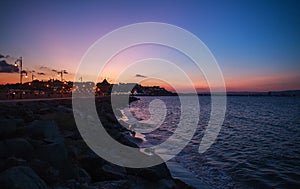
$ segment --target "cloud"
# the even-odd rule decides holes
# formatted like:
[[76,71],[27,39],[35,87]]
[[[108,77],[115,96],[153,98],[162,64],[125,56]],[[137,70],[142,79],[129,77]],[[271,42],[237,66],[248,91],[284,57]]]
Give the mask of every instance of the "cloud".
[[136,74],[135,77],[146,78],[148,77],[140,74]]
[[11,57],[8,55],[4,56],[3,54],[0,54],[0,59],[6,59]]
[[67,74],[69,73],[65,70],[59,71],[53,69],[52,71],[56,71],[57,73],[58,74],[62,74],[60,73]]
[[42,70],[52,72],[59,74],[61,74],[62,71],[64,74],[68,74],[67,70],[64,70],[60,71],[56,69],[51,68],[46,66],[40,66],[39,69]]
[[19,72],[19,68],[13,65],[9,64],[5,61],[3,60],[4,61],[0,61],[0,73],[15,73]]
[[43,70],[49,70],[50,68],[45,66],[41,66],[40,69]]
[[42,72],[39,72],[36,74],[41,75],[46,75],[46,74]]
[[37,71],[33,70],[27,70],[29,69],[25,70],[25,72],[29,74],[30,73],[35,73]]

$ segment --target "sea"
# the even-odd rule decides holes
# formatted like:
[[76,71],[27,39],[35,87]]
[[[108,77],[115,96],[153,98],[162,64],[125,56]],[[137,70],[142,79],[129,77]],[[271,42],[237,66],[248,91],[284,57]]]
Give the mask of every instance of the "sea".
[[[300,188],[300,97],[244,96],[228,96],[225,117],[221,129],[214,142],[203,154],[198,152],[200,143],[204,136],[205,131],[210,120],[211,106],[211,96],[198,96],[198,102],[200,106],[199,115],[199,120],[195,131],[187,145],[175,156],[169,160],[178,164],[193,175],[197,180],[214,188],[226,189],[229,188],[243,188],[247,189],[256,188]],[[168,140],[176,130],[180,121],[182,103],[178,97],[174,96],[155,96],[151,97],[139,97],[140,100],[132,102],[128,108],[121,109],[126,119],[122,119],[132,125],[137,132],[142,135],[144,140],[140,145],[142,147],[149,147],[158,145]],[[189,100],[190,96],[183,96],[185,105],[195,107],[195,100]],[[185,126],[191,126],[188,121]],[[192,108],[187,111],[196,111]]]

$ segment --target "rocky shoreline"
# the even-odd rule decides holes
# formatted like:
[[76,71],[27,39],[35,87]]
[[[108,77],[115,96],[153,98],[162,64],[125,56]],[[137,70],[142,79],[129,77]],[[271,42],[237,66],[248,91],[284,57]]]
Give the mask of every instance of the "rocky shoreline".
[[[35,101],[23,102],[13,102],[1,103],[0,112],[0,189],[40,189],[44,188],[63,189],[96,189],[100,188],[111,189],[130,189],[157,188],[161,189],[174,188],[192,188],[181,181],[172,177],[165,163],[153,167],[138,169],[121,167],[110,163],[106,161],[97,155],[86,145],[76,127],[73,114],[71,98],[68,100]],[[130,131],[119,124],[112,112],[109,100],[108,98],[100,98],[96,100],[98,114],[101,121],[107,132],[118,141],[123,144],[134,147],[138,147],[135,143],[135,138],[131,136]]]

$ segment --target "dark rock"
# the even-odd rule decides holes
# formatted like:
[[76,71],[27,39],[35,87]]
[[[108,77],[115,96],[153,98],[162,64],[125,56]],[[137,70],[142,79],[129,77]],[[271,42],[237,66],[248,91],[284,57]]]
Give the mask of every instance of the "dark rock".
[[11,135],[15,133],[17,125],[16,121],[12,119],[0,119],[0,135],[1,139],[2,137],[4,138]]
[[29,122],[34,120],[35,119],[35,115],[34,115],[33,111],[30,110],[30,108],[26,108],[20,107],[18,111],[20,117],[21,116],[25,121]]
[[72,112],[72,108],[70,108],[63,106],[59,105],[56,109],[56,111],[65,113],[69,113]]
[[101,168],[104,164],[106,162],[102,159],[98,157],[93,157],[85,156],[87,157],[82,157],[79,161],[81,167],[85,169],[91,177],[93,182],[102,181],[103,181],[102,172]]
[[97,187],[95,188],[112,189],[129,189],[130,187],[129,182],[126,180],[120,180],[116,181],[110,181],[100,182],[94,183],[91,185]]
[[87,171],[82,168],[78,168],[78,174],[80,183],[90,183],[91,181],[91,177],[87,172]]
[[60,143],[64,142],[64,138],[60,137],[56,137],[58,138],[45,138],[43,141],[49,144],[54,143]]
[[59,186],[55,186],[55,187],[52,188],[55,189],[69,189],[71,188]]
[[80,133],[78,132],[80,131],[75,130],[77,131],[74,131],[72,135],[68,137],[74,140],[78,140],[82,139],[82,137]]
[[80,162],[81,166],[88,172],[91,177],[93,182],[96,182],[110,180],[117,180],[124,179],[126,176],[126,169],[122,167],[107,162],[99,157],[95,156],[96,157],[86,157],[81,159]]
[[48,107],[43,107],[45,108],[41,108],[38,113],[40,114],[44,114],[49,113],[51,109]]
[[169,179],[160,179],[162,180],[158,180],[160,181],[158,182],[161,187],[165,188],[169,188],[169,189],[177,187],[176,186],[176,184],[173,180]]
[[12,156],[20,158],[29,159],[33,157],[34,153],[34,149],[33,147],[26,139],[22,138],[17,138],[13,139],[8,139],[1,142],[0,143],[1,156],[0,157],[5,158]]
[[77,179],[79,178],[79,174],[78,167],[77,167],[73,164],[74,163],[69,160],[71,159],[69,159],[63,163],[64,164],[59,167],[60,173],[60,177],[65,180],[72,179]]
[[56,142],[58,143],[53,143],[49,144],[39,145],[36,150],[37,151],[37,155],[39,158],[40,159],[48,162],[55,167],[61,167],[67,160],[67,150],[65,144],[62,142]]
[[74,134],[75,136],[75,132],[73,131],[63,131],[62,136],[65,138],[72,138],[73,136]]
[[19,167],[14,167],[7,170],[0,174],[0,183],[1,189],[47,189],[48,187],[44,181],[30,168],[29,167],[17,166]]
[[129,141],[134,143],[137,144],[141,144],[143,141],[143,139],[135,137],[130,136],[126,136],[124,137],[128,139],[126,140],[130,140]]
[[28,141],[35,149],[45,144],[46,143],[42,140],[35,139],[29,138],[27,139]]
[[68,181],[67,179],[66,186],[71,189],[74,189],[77,188],[75,189],[79,188],[80,184],[77,180],[73,179],[69,179]]
[[106,119],[111,123],[118,123],[118,122],[115,116],[113,116],[115,115],[111,113],[107,113],[105,116]]
[[37,138],[56,138],[61,136],[60,132],[57,125],[55,121],[51,120],[35,120],[28,126],[27,127],[32,136],[32,137]]
[[4,142],[5,141],[0,141],[0,150],[1,154],[0,152],[0,158],[6,158],[7,154],[6,156],[7,153],[6,150],[6,146]]
[[53,167],[48,163],[44,161],[37,159],[33,159],[28,164],[49,186],[54,185],[59,182],[60,178],[59,176],[60,176],[59,170],[58,170]]
[[142,178],[146,180],[152,181],[156,181],[162,179],[170,179],[172,178],[170,172],[167,167],[165,163],[162,164],[146,168],[141,168],[137,169],[127,168],[127,172],[132,175],[134,175]]
[[25,122],[24,119],[20,118],[18,118],[14,119],[15,122],[17,127],[23,127]]
[[[195,187],[193,187],[189,185],[188,185],[182,181],[178,179],[174,179],[173,177],[173,181],[176,183],[176,187],[174,188],[179,189],[195,189]],[[206,186],[205,188],[207,188]]]
[[118,142],[120,142],[122,144],[126,145],[130,147],[138,148],[138,145],[132,141],[134,141],[134,139],[132,138],[129,139],[128,136],[124,135],[120,137],[119,136]]
[[103,172],[107,175],[111,175],[109,177],[112,179],[118,179],[123,178],[121,179],[125,178],[127,172],[125,168],[123,167],[118,166],[113,164],[105,164],[107,165],[103,165],[102,168]]
[[46,170],[48,169],[49,165],[48,163],[39,159],[33,159],[31,160],[30,160],[28,164],[38,175],[42,175],[45,171]]
[[0,161],[1,162],[0,165],[1,163],[0,168],[0,172],[1,172],[11,167],[20,166],[26,165],[27,161],[21,158],[12,157],[8,157],[7,159]]
[[[159,189],[173,189],[177,188],[176,185],[176,183],[171,179],[166,179],[156,180],[150,181],[142,178],[136,177],[132,177],[130,180],[130,189],[154,189],[152,188]],[[185,189],[183,188],[185,187],[181,188],[179,189]]]
[[[101,189],[97,187],[90,186],[86,183],[83,184],[74,179],[70,179],[69,181],[68,179],[65,185],[67,189]],[[102,189],[106,189],[107,188],[100,188]],[[58,189],[60,189],[59,187]],[[64,187],[63,189],[65,189]]]

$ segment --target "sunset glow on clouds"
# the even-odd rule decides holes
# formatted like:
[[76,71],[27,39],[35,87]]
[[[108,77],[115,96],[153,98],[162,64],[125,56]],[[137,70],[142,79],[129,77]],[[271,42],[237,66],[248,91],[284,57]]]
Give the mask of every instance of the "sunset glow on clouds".
[[[183,28],[191,32],[204,42],[214,55],[223,72],[227,90],[232,91],[260,91],[300,89],[300,46],[300,21],[299,4],[295,2],[248,2],[232,1],[224,3],[223,1],[191,1],[187,2],[171,1],[151,1],[147,2],[133,1],[126,3],[122,1],[105,2],[99,1],[85,3],[72,1],[44,2],[1,1],[1,32],[0,55],[9,55],[8,63],[13,64],[14,60],[22,56],[25,70],[36,70],[23,82],[30,81],[33,73],[38,80],[61,79],[53,70],[65,70],[69,73],[64,75],[64,79],[79,81],[74,75],[84,54],[93,43],[106,34],[122,26],[139,22],[147,22],[151,21],[169,23]],[[122,70],[140,58],[160,58],[172,62],[177,61],[178,66],[182,68],[190,78],[197,90],[202,91],[209,91],[204,75],[193,67],[192,63],[170,50],[159,47],[135,47],[121,54],[109,63],[104,71],[98,79],[110,78],[111,83],[115,81]],[[145,64],[150,66],[132,66],[122,77],[122,82],[136,82],[142,78],[145,85],[164,85],[156,80],[152,80],[145,77],[169,78],[171,85],[175,85],[185,91],[189,91],[183,79],[175,74],[162,64],[153,60]],[[19,81],[18,73],[0,73],[0,84],[14,83]],[[83,80],[88,81],[91,77],[88,72],[82,75]],[[146,78],[136,77],[137,73]],[[43,66],[50,69],[39,69]],[[45,73],[45,75],[40,75],[36,73]]]

